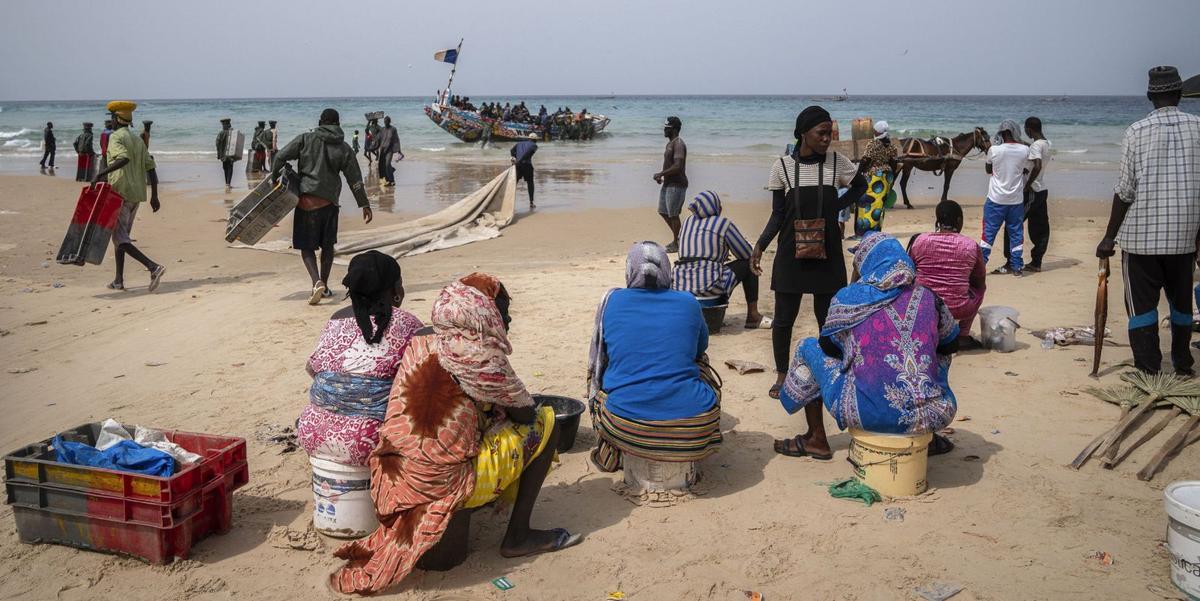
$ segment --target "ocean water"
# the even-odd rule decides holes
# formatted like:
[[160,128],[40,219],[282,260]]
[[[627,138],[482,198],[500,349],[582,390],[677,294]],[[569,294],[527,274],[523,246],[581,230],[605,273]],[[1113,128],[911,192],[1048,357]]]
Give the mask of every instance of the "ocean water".
[[[863,116],[888,120],[896,137],[951,135],[981,126],[993,133],[1001,120],[1040,116],[1060,167],[1104,167],[1116,163],[1123,129],[1152,108],[1143,97],[916,96],[855,96],[846,101],[824,101],[802,96],[619,96],[615,97],[529,97],[524,99],[535,112],[542,103],[552,111],[561,106],[603,114],[613,119],[607,133],[592,141],[555,143],[554,155],[565,163],[600,163],[657,160],[662,149],[661,124],[667,115],[678,115],[684,122],[683,134],[693,159],[723,162],[757,162],[778,155],[790,140],[796,112],[815,102],[824,105],[839,122],[841,132],[848,138],[851,119]],[[457,140],[431,123],[421,109],[431,98],[382,98],[155,100],[141,101],[135,118],[154,120],[152,152],[159,161],[211,159],[215,156],[214,141],[221,117],[232,117],[235,127],[249,133],[257,120],[276,119],[283,140],[314,126],[321,110],[331,106],[339,110],[347,133],[364,127],[364,112],[386,110],[399,130],[407,157],[422,160],[452,160],[473,156],[478,150]],[[46,121],[55,121],[60,153],[71,155],[71,143],[86,119],[100,126],[105,118],[103,101],[59,101],[51,102],[0,102],[0,167],[38,156],[42,129]],[[522,100],[477,96],[473,102]]]
[[[552,111],[561,106],[607,115],[612,121],[606,132],[592,141],[543,143],[536,157],[539,210],[553,211],[597,207],[655,207],[659,189],[650,176],[661,166],[663,144],[661,125],[667,115],[680,116],[689,150],[688,173],[693,191],[712,190],[731,202],[770,202],[764,187],[772,163],[790,142],[796,113],[811,103],[821,103],[839,121],[840,131],[849,139],[852,118],[865,116],[889,121],[895,137],[951,135],[981,126],[993,134],[1001,120],[1040,116],[1055,152],[1044,179],[1056,198],[1110,199],[1123,130],[1151,109],[1144,97],[864,96],[838,102],[799,96],[648,96],[580,97],[525,97],[532,110],[543,104]],[[135,118],[154,120],[151,150],[159,164],[159,179],[175,188],[211,192],[222,189],[221,169],[215,160],[215,139],[221,117],[232,117],[235,127],[250,134],[257,120],[277,119],[282,141],[313,127],[325,107],[339,109],[346,134],[364,127],[364,112],[385,110],[399,129],[406,159],[396,166],[397,187],[380,189],[362,160],[372,203],[379,209],[407,215],[424,214],[451,204],[487,182],[509,163],[507,143],[486,150],[460,142],[433,124],[422,111],[431,98],[372,98],[181,100],[141,100]],[[35,173],[44,122],[55,121],[59,144],[59,177],[74,174],[74,154],[70,146],[85,119],[101,125],[105,117],[103,101],[0,102],[0,172]],[[980,156],[973,155],[957,170],[950,191],[950,198],[979,201],[987,190],[987,179]],[[941,192],[941,177],[916,171],[907,190],[917,203],[934,201]],[[244,190],[258,182],[245,176],[240,162],[234,173],[234,187]],[[521,100],[479,96],[474,102]],[[233,193],[220,202],[231,203],[242,193]],[[353,203],[344,187],[343,202]]]

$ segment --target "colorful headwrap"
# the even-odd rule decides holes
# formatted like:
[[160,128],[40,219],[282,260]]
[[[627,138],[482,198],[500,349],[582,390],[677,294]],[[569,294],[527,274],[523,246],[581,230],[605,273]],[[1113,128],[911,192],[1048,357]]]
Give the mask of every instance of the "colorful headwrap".
[[115,116],[119,122],[127,125],[131,123],[133,118],[132,113],[138,107],[137,103],[131,101],[115,100],[107,103],[107,110]]
[[855,270],[859,273],[859,279],[838,291],[835,295],[824,326],[819,333],[823,336],[830,336],[859,324],[876,311],[893,302],[905,287],[911,286],[915,280],[916,272],[915,265],[900,243],[892,236],[874,231],[866,235],[858,246],[853,249]]
[[462,388],[474,401],[512,407],[533,406],[533,399],[509,363],[508,356],[512,351],[502,315],[495,302],[502,289],[499,280],[487,274],[474,273],[446,286],[435,301],[432,310],[432,324],[438,343],[439,364],[455,377]]

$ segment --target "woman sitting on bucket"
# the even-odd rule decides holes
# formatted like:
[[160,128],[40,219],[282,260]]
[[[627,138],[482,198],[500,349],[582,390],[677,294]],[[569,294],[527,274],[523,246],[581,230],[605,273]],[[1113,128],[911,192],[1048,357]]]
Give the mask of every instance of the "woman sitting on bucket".
[[690,294],[671,289],[672,269],[665,249],[655,242],[638,242],[629,251],[626,267],[627,288],[608,291],[597,310],[589,363],[589,392],[594,427],[598,434],[597,446],[592,452],[592,459],[601,470],[612,472],[622,467],[621,456],[626,453],[661,462],[696,462],[716,452],[721,442],[719,384],[707,364],[708,331],[697,300]]
[[531,513],[552,460],[558,439],[554,410],[548,406],[535,407],[533,399],[511,367],[508,356],[512,349],[507,336],[510,299],[502,284],[492,276],[475,273],[445,287],[432,305],[432,335],[421,332],[411,341],[398,370],[377,447],[370,458],[372,496],[381,525],[371,536],[344,545],[333,554],[349,562],[330,577],[331,588],[342,593],[375,594],[403,580],[421,557],[442,539],[456,510],[478,508],[499,498],[512,503],[512,512],[499,552],[509,558],[561,550],[582,540],[563,529],[537,530],[530,528]]
[[[807,338],[796,349],[779,400],[790,414],[820,399],[842,429],[854,428],[876,433],[906,435],[938,432],[951,422],[956,412],[956,401],[947,380],[951,356],[957,349],[958,322],[932,290],[915,283],[915,266],[897,240],[883,233],[869,233],[853,251],[857,280],[836,293],[819,338]],[[822,423],[806,434],[775,442],[776,453],[825,460],[833,458]],[[928,453],[934,455],[949,452],[953,446],[948,439],[935,434]]]
[[753,247],[732,221],[722,216],[722,205],[718,195],[711,191],[703,191],[686,206],[691,214],[682,224],[679,241],[680,257],[674,267],[672,288],[693,294],[703,303],[705,299],[712,299],[721,305],[727,302],[735,287],[742,285],[747,305],[745,328],[752,329],[770,326],[770,320],[763,317],[758,309],[759,275],[750,263]]

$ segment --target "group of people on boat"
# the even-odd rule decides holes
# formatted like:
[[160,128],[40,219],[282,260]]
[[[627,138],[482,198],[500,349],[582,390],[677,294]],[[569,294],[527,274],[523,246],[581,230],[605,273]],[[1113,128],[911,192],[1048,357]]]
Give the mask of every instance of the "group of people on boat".
[[[590,140],[596,135],[596,126],[592,115],[586,108],[576,113],[569,107],[560,107],[555,111],[551,112],[542,104],[534,114],[523,100],[517,104],[494,102],[486,102],[478,108],[470,102],[470,98],[451,95],[449,101],[450,106],[463,111],[475,113],[486,122],[491,123],[497,122],[530,125],[542,140]],[[484,132],[484,144],[490,141],[490,132]]]

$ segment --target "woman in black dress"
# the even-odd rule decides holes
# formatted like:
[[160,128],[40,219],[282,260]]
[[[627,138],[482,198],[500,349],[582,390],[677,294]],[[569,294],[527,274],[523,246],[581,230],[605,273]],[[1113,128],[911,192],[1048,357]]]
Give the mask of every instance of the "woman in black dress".
[[[794,134],[798,142],[793,154],[779,158],[773,166],[768,184],[773,196],[771,216],[754,249],[751,265],[759,272],[762,253],[774,237],[778,243],[771,280],[775,298],[775,314],[772,326],[772,338],[777,380],[768,395],[778,399],[780,387],[787,372],[792,350],[792,331],[804,294],[811,294],[818,325],[823,327],[834,294],[848,283],[839,225],[837,219],[838,213],[863,195],[867,186],[865,177],[850,159],[836,152],[827,153],[832,137],[832,120],[828,112],[818,106],[809,106],[797,116]],[[814,226],[812,219],[824,218],[824,258],[796,258],[804,241],[797,245],[796,229]],[[776,452],[792,456],[809,456],[823,460],[832,459],[829,448],[808,448],[792,439],[775,442]],[[806,444],[811,434],[824,432],[822,404],[811,403],[804,409],[809,432],[799,439]],[[850,188],[839,198],[838,188]]]

